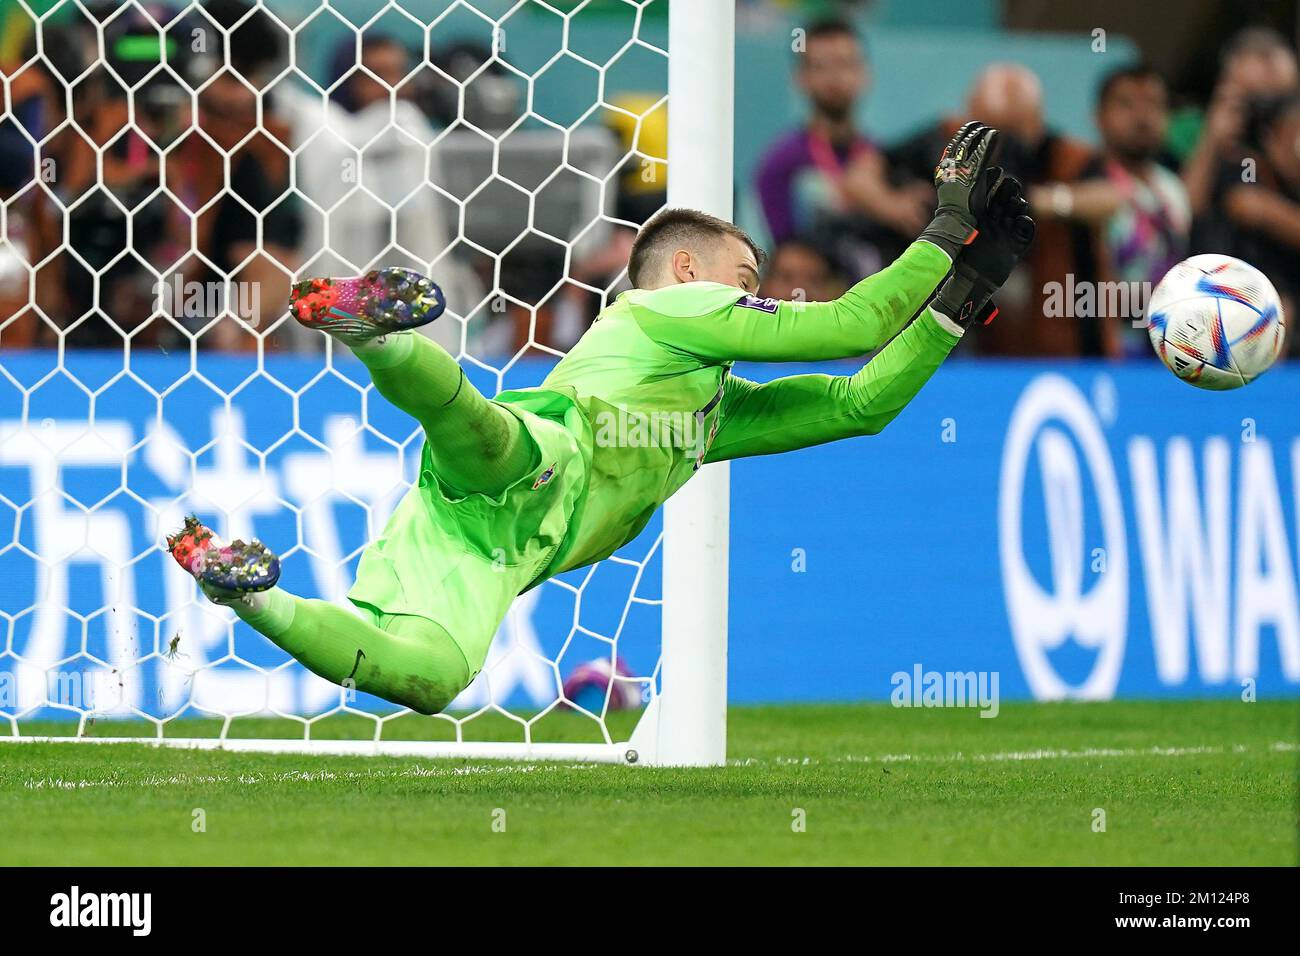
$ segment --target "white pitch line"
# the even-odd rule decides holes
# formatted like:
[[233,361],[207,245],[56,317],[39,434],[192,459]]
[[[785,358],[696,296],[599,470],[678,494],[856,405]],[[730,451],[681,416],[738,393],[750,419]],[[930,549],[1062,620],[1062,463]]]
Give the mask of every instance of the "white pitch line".
[[523,764],[477,765],[451,767],[419,766],[395,770],[342,771],[324,770],[294,770],[263,773],[215,774],[171,774],[117,775],[96,779],[55,777],[29,778],[23,781],[24,788],[30,790],[75,790],[105,788],[189,786],[236,784],[246,786],[267,783],[277,784],[424,778],[455,777],[483,774],[497,774],[551,772],[563,769],[592,769],[598,764],[580,764],[564,766],[536,762]]
[[[1077,750],[1042,748],[1033,750],[970,754],[961,752],[942,754],[889,753],[877,755],[846,755],[828,758],[800,757],[752,758],[731,762],[738,766],[760,765],[766,763],[785,765],[807,765],[853,763],[958,763],[965,762],[986,763],[1073,759],[1149,757],[1176,757],[1228,753],[1248,753],[1253,749],[1245,745],[1219,746],[1208,746],[1188,747],[1110,748],[1088,748]],[[1269,752],[1300,752],[1300,744],[1276,740],[1263,749]]]
[[[61,777],[28,778],[22,785],[29,790],[73,790],[112,788],[221,785],[234,783],[243,786],[270,783],[274,784],[397,779],[448,778],[485,774],[543,773],[564,770],[591,770],[601,765],[588,763],[561,765],[539,761],[519,764],[490,764],[449,767],[423,765],[394,770],[374,769],[365,771],[293,770],[264,773],[216,774],[124,775],[93,779],[73,779]],[[1182,747],[1050,749],[980,753],[845,755],[828,758],[797,757],[751,758],[729,761],[729,766],[744,767],[772,764],[786,766],[815,766],[821,764],[969,763],[990,763],[1072,759],[1154,757],[1174,757],[1258,752],[1300,753],[1300,743],[1276,741],[1263,748],[1253,748],[1243,745]],[[622,768],[629,773],[645,772],[643,769]]]

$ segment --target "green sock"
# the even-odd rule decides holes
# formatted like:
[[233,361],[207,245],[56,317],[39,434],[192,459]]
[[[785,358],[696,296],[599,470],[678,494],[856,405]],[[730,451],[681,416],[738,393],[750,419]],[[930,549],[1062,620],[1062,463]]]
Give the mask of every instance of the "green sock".
[[405,361],[414,346],[415,332],[405,331],[365,341],[351,345],[352,352],[371,369],[392,367]]
[[360,618],[342,607],[320,600],[299,598],[277,587],[258,595],[256,601],[237,601],[229,604],[239,617],[316,674],[336,684],[374,695],[424,714],[440,713],[469,682],[472,675],[460,648],[445,630],[430,620],[411,615],[389,616],[383,629]]
[[444,349],[423,335],[408,332],[389,336],[354,348],[355,354],[365,363],[380,394],[421,423],[429,443],[435,467],[442,480],[462,494],[478,492],[494,496],[534,468],[535,446],[517,417],[488,400],[469,383],[459,363]]

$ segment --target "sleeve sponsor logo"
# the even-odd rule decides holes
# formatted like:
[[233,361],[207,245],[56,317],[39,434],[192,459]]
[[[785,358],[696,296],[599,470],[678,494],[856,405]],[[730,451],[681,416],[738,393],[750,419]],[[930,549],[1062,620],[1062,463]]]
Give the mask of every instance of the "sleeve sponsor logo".
[[749,294],[747,294],[736,303],[737,307],[749,308],[768,313],[773,315],[777,312],[779,305],[779,301],[774,298],[762,298]]

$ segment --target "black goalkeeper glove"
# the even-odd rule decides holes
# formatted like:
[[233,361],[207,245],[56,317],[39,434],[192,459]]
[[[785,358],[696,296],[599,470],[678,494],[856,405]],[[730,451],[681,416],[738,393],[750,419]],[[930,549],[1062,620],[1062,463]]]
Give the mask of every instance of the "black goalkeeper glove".
[[1035,234],[1036,227],[1020,181],[993,166],[984,173],[988,187],[985,213],[980,221],[978,234],[961,252],[951,273],[940,288],[931,305],[965,328],[976,320],[988,325],[998,310],[991,303],[992,296],[1005,283],[1015,266],[1026,254]]
[[934,174],[938,197],[938,208],[932,221],[919,237],[938,245],[955,262],[962,248],[973,239],[985,210],[990,182],[985,174],[993,157],[999,131],[974,120],[962,126],[946,146]]

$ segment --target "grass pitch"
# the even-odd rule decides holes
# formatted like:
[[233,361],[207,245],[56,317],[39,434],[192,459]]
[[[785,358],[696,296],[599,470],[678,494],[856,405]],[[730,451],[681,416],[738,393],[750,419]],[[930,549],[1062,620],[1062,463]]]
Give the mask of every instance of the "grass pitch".
[[[970,710],[895,709],[881,704],[732,708],[729,767],[717,769],[670,769],[171,751],[136,745],[0,744],[0,865],[513,864],[837,864],[1296,865],[1297,703],[1224,701],[1005,705],[994,720]],[[207,829],[194,832],[199,809]]]

